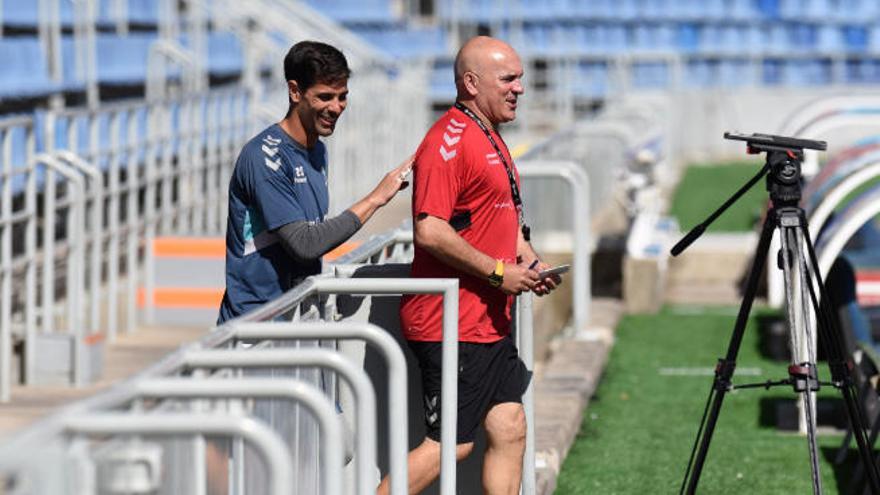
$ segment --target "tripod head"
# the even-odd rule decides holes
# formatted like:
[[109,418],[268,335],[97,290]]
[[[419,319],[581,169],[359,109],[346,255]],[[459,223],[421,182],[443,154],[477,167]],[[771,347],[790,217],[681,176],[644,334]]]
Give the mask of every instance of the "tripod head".
[[795,206],[801,198],[801,167],[804,149],[827,150],[827,142],[756,133],[750,135],[734,132],[725,132],[724,139],[746,141],[748,154],[767,153],[765,167],[763,171],[767,173],[767,188],[774,205],[781,206]]
[[758,133],[746,134],[735,132],[725,132],[724,139],[746,141],[748,154],[767,153],[765,164],[759,172],[727,200],[702,223],[695,227],[671,249],[671,255],[677,256],[701,235],[714,220],[765,175],[767,176],[767,189],[774,206],[796,206],[801,198],[801,167],[804,149],[825,150],[828,145],[823,141],[818,141]]

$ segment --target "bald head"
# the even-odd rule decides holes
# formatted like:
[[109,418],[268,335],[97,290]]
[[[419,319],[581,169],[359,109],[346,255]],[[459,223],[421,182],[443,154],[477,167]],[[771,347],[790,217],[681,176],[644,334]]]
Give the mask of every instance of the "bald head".
[[522,65],[519,57],[513,48],[503,41],[485,36],[470,38],[460,49],[455,60],[455,80],[458,100],[480,115],[484,120],[493,125],[515,119],[517,97],[524,92],[521,81],[523,73]]
[[457,86],[466,72],[473,72],[480,76],[495,63],[512,58],[519,59],[515,51],[506,43],[500,40],[486,36],[477,36],[467,41],[460,49],[456,57],[454,67]]

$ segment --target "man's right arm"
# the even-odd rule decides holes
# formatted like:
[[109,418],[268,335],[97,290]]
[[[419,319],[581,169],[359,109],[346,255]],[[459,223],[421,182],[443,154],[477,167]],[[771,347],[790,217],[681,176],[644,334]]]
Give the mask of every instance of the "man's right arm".
[[[414,233],[414,242],[434,257],[445,264],[481,279],[488,281],[488,276],[494,272],[497,261],[491,257],[473,247],[456,232],[448,222],[440,218],[425,214],[421,214],[415,218]],[[500,290],[508,294],[518,294],[532,289],[538,281],[538,273],[518,264],[505,263],[504,269],[503,280]]]

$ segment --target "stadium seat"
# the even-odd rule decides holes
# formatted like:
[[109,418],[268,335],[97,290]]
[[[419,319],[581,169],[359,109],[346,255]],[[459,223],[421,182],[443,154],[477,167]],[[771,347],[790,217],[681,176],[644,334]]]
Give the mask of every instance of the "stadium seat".
[[370,43],[393,56],[401,58],[436,57],[448,55],[449,48],[445,30],[438,28],[409,28],[402,26],[391,26],[362,25],[353,26],[353,30]]
[[310,6],[339,22],[346,23],[390,23],[396,20],[391,9],[390,0],[307,0]]
[[0,39],[0,58],[3,62],[3,70],[0,76],[0,100],[7,99],[44,96],[60,90],[61,85],[50,80],[47,61],[38,39],[34,37],[5,37]]
[[576,96],[594,99],[604,98],[607,94],[609,85],[609,77],[607,64],[603,62],[580,62],[576,68],[576,77],[574,78],[573,91]]
[[642,63],[636,63],[632,65],[632,84],[634,88],[643,89],[661,89],[669,86],[669,68],[667,64],[663,62],[644,62]]
[[[0,4],[1,14],[0,18],[4,27],[11,27],[22,29],[36,30],[40,22],[39,13],[39,2],[35,0],[3,0]],[[58,10],[59,19],[63,27],[72,27],[74,22],[74,4],[69,0],[56,0],[49,5],[57,6]]]
[[768,20],[776,20],[781,17],[780,6],[780,0],[756,0],[756,15]]
[[151,45],[158,37],[153,33],[132,33],[127,36],[118,36],[111,34],[100,33],[97,38],[97,55],[98,79],[100,83],[118,85],[141,84],[145,82],[147,74],[147,63]]
[[839,28],[835,25],[828,25],[827,24],[819,27],[817,38],[817,44],[816,48],[821,52],[834,54],[843,52],[845,48],[843,37]]
[[746,59],[734,60],[725,59],[720,61],[718,68],[718,84],[723,87],[733,88],[735,87],[750,86],[755,84],[753,65]]
[[842,35],[845,47],[846,53],[863,53],[867,52],[869,39],[868,28],[864,26],[859,26],[852,25],[842,27]]
[[679,24],[677,28],[676,44],[679,50],[684,53],[696,53],[700,48],[700,28],[698,24],[689,22]]
[[243,66],[243,48],[240,40],[235,34],[228,32],[210,32],[208,39],[208,69],[212,75],[229,75],[241,73]]

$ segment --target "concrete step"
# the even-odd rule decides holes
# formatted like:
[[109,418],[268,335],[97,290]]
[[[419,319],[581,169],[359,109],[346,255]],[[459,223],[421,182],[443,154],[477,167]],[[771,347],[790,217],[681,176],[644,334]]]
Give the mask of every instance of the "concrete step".
[[741,298],[740,288],[744,279],[750,268],[757,242],[757,235],[751,231],[747,233],[713,233],[705,234],[679,256],[670,258],[666,278],[665,302],[669,304],[716,304],[720,305],[737,304]]
[[0,435],[4,435],[25,427],[61,407],[72,402],[83,399],[96,393],[147,368],[183,344],[195,341],[210,330],[206,327],[199,328],[179,327],[143,327],[130,334],[120,334],[115,343],[107,343],[104,352],[103,375],[94,383],[80,388],[58,385],[14,386],[12,392],[12,399],[10,403],[0,405]]

